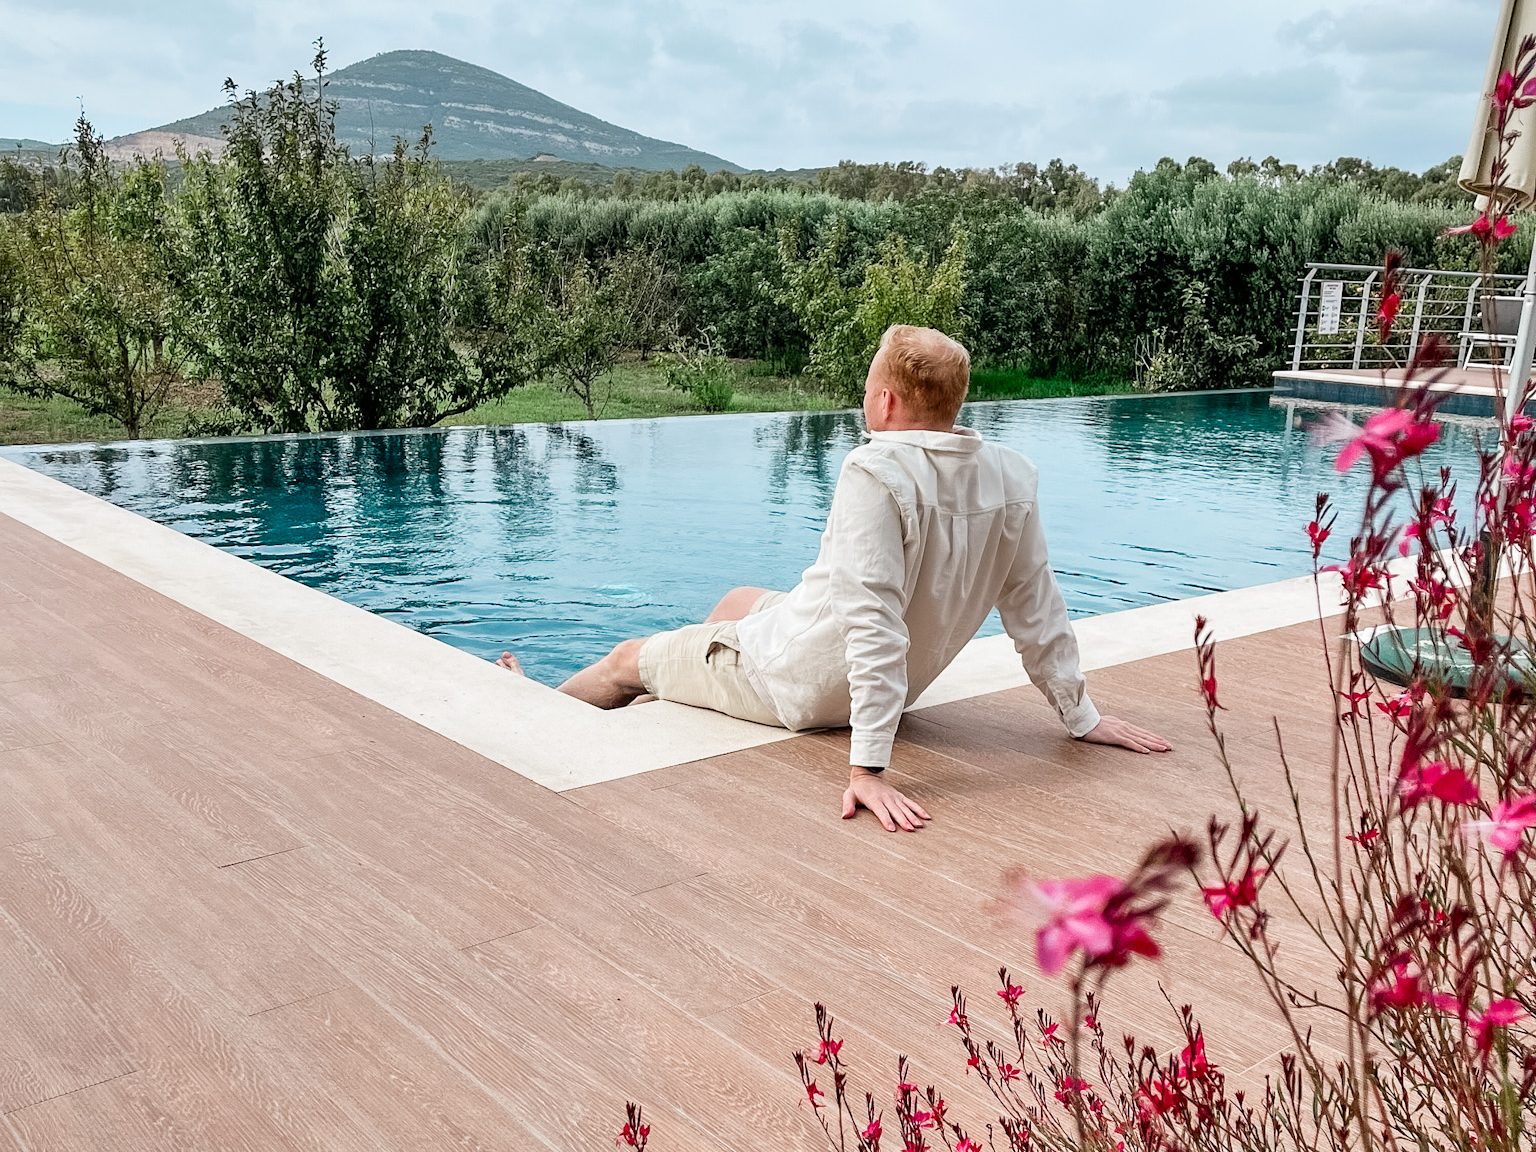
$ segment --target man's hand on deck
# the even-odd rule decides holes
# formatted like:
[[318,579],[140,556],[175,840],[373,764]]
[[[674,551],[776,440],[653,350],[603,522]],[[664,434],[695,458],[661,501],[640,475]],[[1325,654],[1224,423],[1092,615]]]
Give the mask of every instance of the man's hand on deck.
[[1171,745],[1155,734],[1121,719],[1106,715],[1101,717],[1100,723],[1081,738],[1084,742],[1125,748],[1139,753],[1166,752],[1171,750]]
[[859,807],[868,808],[888,831],[895,832],[899,828],[909,831],[917,831],[931,817],[918,805],[882,779],[881,775],[860,767],[853,767],[850,772],[850,784],[843,797],[843,819],[853,819]]

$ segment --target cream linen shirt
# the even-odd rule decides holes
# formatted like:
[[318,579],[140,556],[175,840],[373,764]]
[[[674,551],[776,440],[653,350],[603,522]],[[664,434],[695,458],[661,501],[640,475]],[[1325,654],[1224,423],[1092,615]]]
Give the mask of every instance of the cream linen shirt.
[[852,725],[850,764],[878,769],[888,766],[900,715],[952,661],[996,606],[1030,679],[1053,705],[1071,736],[1081,737],[1101,719],[1086,690],[1076,639],[1052,570],[1036,505],[1037,469],[1023,456],[959,427],[948,433],[916,430],[876,433],[849,454],[842,468],[817,559],[782,601],[739,622],[736,635],[748,678],[782,723],[791,730]]

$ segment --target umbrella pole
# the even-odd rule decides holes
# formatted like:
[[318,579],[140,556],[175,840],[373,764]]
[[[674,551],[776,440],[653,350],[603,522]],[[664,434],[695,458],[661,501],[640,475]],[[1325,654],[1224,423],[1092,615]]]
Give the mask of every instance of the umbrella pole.
[[[1519,406],[1524,396],[1536,346],[1536,292],[1536,238],[1533,238],[1532,253],[1524,285],[1522,309],[1516,342],[1505,387],[1503,422],[1506,427],[1519,410]],[[1502,457],[1502,441],[1499,453]]]

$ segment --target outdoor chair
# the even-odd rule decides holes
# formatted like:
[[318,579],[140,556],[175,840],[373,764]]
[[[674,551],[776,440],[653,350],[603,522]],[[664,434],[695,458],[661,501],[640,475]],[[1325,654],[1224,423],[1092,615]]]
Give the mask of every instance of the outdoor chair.
[[[1460,333],[1458,368],[1507,368],[1516,341],[1523,302],[1521,297],[1496,297],[1489,302],[1492,324],[1485,324],[1481,312],[1471,317],[1468,326]],[[1473,358],[1480,346],[1486,359]]]

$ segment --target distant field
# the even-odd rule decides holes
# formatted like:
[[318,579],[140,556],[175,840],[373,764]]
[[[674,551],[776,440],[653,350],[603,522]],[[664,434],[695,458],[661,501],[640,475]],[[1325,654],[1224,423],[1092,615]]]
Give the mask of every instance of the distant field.
[[[122,429],[110,420],[89,416],[74,402],[57,398],[44,400],[22,396],[0,388],[0,444],[96,442],[122,439]],[[698,410],[687,395],[667,385],[662,367],[654,362],[623,365],[612,374],[612,387],[606,404],[601,406],[601,419],[630,418],[695,414]],[[737,391],[729,410],[736,412],[827,410],[843,407],[804,378],[770,375],[763,366],[739,365]],[[580,402],[543,381],[523,387],[502,399],[445,422],[452,425],[472,425],[576,421],[585,418]],[[1096,395],[1130,391],[1129,384],[1046,380],[1011,371],[978,371],[974,376],[971,397],[978,400]],[[188,426],[204,411],[188,397],[164,410],[146,435],[157,438],[183,436]]]

